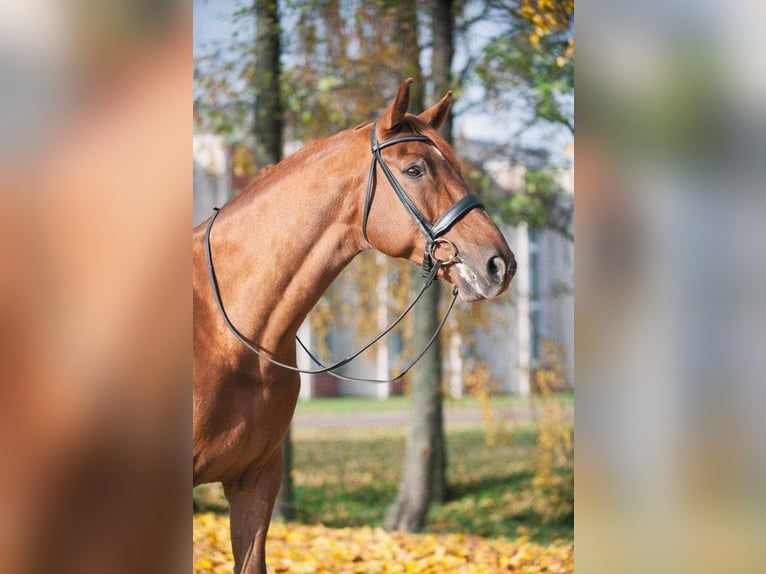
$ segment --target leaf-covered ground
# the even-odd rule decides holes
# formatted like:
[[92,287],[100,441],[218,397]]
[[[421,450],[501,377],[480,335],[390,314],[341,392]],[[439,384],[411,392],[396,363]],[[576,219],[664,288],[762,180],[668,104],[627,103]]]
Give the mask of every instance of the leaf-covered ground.
[[[269,528],[267,561],[270,572],[345,574],[343,573],[420,573],[427,574],[516,572],[521,573],[570,573],[574,571],[572,543],[545,546],[531,542],[524,536],[512,540],[483,538],[461,534],[420,534],[390,533],[378,528],[369,527],[351,528],[330,528],[320,525],[310,526],[293,523],[275,523]],[[232,571],[233,561],[230,549],[227,516],[203,512],[194,516],[194,572],[198,574],[209,573],[228,573]]]
[[[546,493],[535,487],[532,463],[535,445],[534,428],[526,426],[499,434],[493,445],[487,445],[482,427],[449,429],[447,433],[449,494],[446,504],[431,507],[425,530],[435,533],[467,532],[489,538],[503,537],[511,539],[523,534],[543,545],[573,541],[573,516],[570,502],[573,495],[572,460],[561,470],[567,488],[562,492]],[[386,429],[297,429],[293,430],[294,448],[294,482],[296,521],[305,524],[322,524],[332,527],[380,526],[387,507],[396,498],[405,443],[405,432]],[[195,488],[195,504],[199,510],[226,512],[228,507],[219,484]]]
[[[559,481],[544,486],[535,481],[535,460],[538,430],[531,424],[516,424],[499,429],[493,441],[487,442],[486,428],[479,426],[447,428],[449,494],[445,504],[431,506],[424,534],[388,533],[379,528],[387,507],[395,499],[402,468],[406,428],[347,427],[329,428],[293,428],[296,521],[288,524],[272,522],[266,554],[271,572],[384,573],[573,572],[573,500],[572,455],[554,469]],[[233,565],[229,542],[227,505],[219,484],[198,486],[194,494],[195,506],[200,512],[194,517],[194,572],[230,572]]]

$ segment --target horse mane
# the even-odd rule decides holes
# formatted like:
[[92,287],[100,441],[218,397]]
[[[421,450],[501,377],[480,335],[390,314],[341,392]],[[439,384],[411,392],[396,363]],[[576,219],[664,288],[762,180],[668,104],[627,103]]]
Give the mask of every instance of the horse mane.
[[352,128],[352,131],[357,131],[371,124],[373,120],[367,120],[358,124]]
[[328,145],[340,145],[339,140],[350,130],[343,130],[333,135],[312,141],[302,146],[297,150],[284,158],[279,162],[275,164],[269,164],[259,169],[256,175],[248,184],[246,189],[250,189],[262,183],[267,179],[289,169],[294,168],[296,164],[301,163],[317,152],[326,150]]

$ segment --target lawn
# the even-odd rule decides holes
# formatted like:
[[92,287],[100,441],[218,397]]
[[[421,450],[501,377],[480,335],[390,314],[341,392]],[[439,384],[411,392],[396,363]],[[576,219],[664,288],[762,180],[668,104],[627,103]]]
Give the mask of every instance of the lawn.
[[[555,470],[560,482],[555,492],[541,490],[534,482],[535,427],[531,425],[500,429],[492,446],[487,445],[482,426],[447,430],[449,499],[445,504],[431,507],[426,530],[431,533],[465,533],[491,538],[516,538],[521,536],[540,544],[567,544],[573,541],[573,517],[571,501],[573,495],[572,458]],[[297,522],[307,524],[322,524],[328,527],[348,527],[379,526],[386,509],[396,496],[405,441],[404,432],[366,428],[297,428],[293,430],[294,448],[294,479]],[[194,490],[197,510],[225,511],[226,507],[219,485],[205,485]]]

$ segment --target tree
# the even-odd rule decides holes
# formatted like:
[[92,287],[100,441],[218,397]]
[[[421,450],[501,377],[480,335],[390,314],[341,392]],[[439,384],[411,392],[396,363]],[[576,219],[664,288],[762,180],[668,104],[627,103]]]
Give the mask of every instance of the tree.
[[[477,61],[474,72],[485,92],[485,98],[495,109],[515,106],[524,101],[529,115],[526,127],[543,123],[565,128],[570,134],[574,135],[574,37],[573,33],[574,11],[574,0],[562,0],[555,2],[538,2],[531,0],[489,0],[488,5],[494,20],[501,25],[502,33],[498,34],[485,45]],[[498,216],[511,225],[526,223],[531,227],[551,229],[572,242],[573,200],[557,182],[557,169],[549,165],[543,166],[527,166],[523,189],[514,193],[487,198],[487,205]]]
[[276,0],[255,0],[254,9],[256,21],[255,58],[252,77],[255,100],[253,132],[256,164],[259,168],[265,165],[278,163],[282,158],[284,121],[280,85],[281,68],[280,61],[281,50],[279,12]]
[[[432,79],[435,96],[439,97],[453,88],[451,71],[454,52],[454,43],[453,32],[455,7],[452,0],[433,0],[432,9]],[[441,343],[434,351],[439,367],[434,367],[429,379],[430,395],[434,402],[433,428],[432,433],[434,442],[432,446],[433,455],[431,483],[432,485],[431,500],[440,503],[445,501],[447,492],[446,469],[446,450],[443,426],[441,359]],[[453,114],[450,110],[441,128],[441,133],[449,144],[453,144]],[[438,324],[439,290],[434,295],[433,309],[430,322],[435,329]],[[418,324],[420,318],[416,317]]]
[[[254,123],[253,128],[255,161],[259,168],[279,162],[282,158],[284,124],[281,91],[281,68],[280,61],[281,51],[279,10],[277,0],[255,0],[254,7],[256,22],[255,55],[253,74],[253,87],[255,95]],[[289,428],[282,445],[283,467],[283,478],[278,497],[275,504],[273,514],[287,520],[294,518],[294,506],[292,482],[292,449],[291,432]]]
[[512,225],[527,223],[530,227],[554,231],[569,241],[575,241],[572,229],[574,202],[570,194],[565,194],[555,179],[555,170],[542,168],[544,169],[528,169],[524,175],[524,192],[512,194],[506,197],[494,198],[493,202],[496,212],[503,220]]
[[417,3],[391,1],[355,0],[351,2],[296,0],[296,26],[290,42],[290,65],[286,75],[289,132],[292,138],[305,141],[328,135],[370,119],[386,105],[404,77],[411,76],[417,79],[413,88],[413,102],[418,100],[417,91],[424,89],[412,69],[419,64],[407,54],[417,50],[417,37],[408,21],[418,22],[409,15],[416,14]]
[[[422,529],[431,502],[444,502],[446,495],[446,451],[443,424],[441,346],[438,338],[423,357],[418,367],[411,375],[412,400],[410,429],[407,439],[403,475],[396,501],[388,510],[383,524],[388,529],[418,531]],[[452,29],[454,16],[452,0],[434,0],[432,6],[432,29],[433,33],[432,70],[434,93],[439,95],[449,90],[453,49]],[[415,347],[423,347],[437,327],[440,296],[439,286],[435,283],[424,294],[414,314],[415,319],[413,343]],[[452,122],[451,113],[441,129],[447,141],[451,140]]]
[[530,124],[541,121],[549,122],[566,127],[570,132],[574,133],[574,118],[572,102],[574,87],[574,38],[573,34],[574,0],[565,0],[554,2],[533,2],[529,0],[495,0],[490,2],[495,22],[502,23],[502,32],[490,40],[483,49],[475,68],[476,76],[485,90],[487,99],[501,105],[509,105],[508,97],[526,101],[532,116]]

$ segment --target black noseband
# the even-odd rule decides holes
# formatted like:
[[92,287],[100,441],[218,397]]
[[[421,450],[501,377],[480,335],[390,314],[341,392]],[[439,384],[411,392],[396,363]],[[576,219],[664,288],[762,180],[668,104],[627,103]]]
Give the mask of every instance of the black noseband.
[[382,157],[381,150],[394,144],[415,141],[422,142],[435,145],[433,141],[424,135],[414,134],[394,138],[378,143],[376,131],[376,122],[373,122],[371,133],[371,150],[373,155],[368,177],[362,225],[364,238],[368,241],[367,232],[367,224],[374,194],[376,165],[379,164],[395,193],[426,239],[426,245],[422,265],[425,272],[430,272],[433,262],[431,255],[431,248],[435,240],[445,233],[461,218],[471,210],[478,207],[485,207],[482,202],[476,195],[468,195],[462,198],[454,204],[432,224],[421,212],[396,179],[392,171]]

